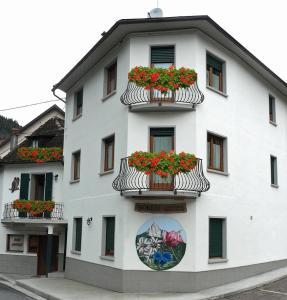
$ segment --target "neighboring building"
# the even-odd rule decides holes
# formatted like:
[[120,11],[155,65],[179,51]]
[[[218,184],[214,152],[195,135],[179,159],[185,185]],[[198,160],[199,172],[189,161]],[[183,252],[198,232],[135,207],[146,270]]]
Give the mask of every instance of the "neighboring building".
[[[287,131],[287,84],[212,20],[206,16],[119,20],[71,71],[52,89],[66,91],[65,140],[65,160],[63,190],[65,209],[69,224],[65,277],[121,292],[191,292],[237,280],[287,265],[287,243],[284,235],[287,229],[287,186],[283,184],[287,179],[286,135]],[[136,66],[167,66],[173,65],[194,68],[198,74],[198,79],[191,89],[180,90],[163,98],[161,93],[145,90],[128,82],[128,72]],[[145,174],[131,167],[125,158],[137,150],[156,152],[171,149],[193,153],[203,161],[198,160],[196,168],[189,173],[176,175],[173,180]],[[153,270],[171,269],[164,272],[158,272]]]
[[[20,129],[12,129],[11,137],[6,139],[0,146],[2,157],[0,161],[0,182],[1,216],[0,237],[1,241],[0,256],[0,273],[19,273],[35,275],[45,275],[50,272],[63,270],[64,264],[65,239],[67,222],[64,218],[63,213],[62,187],[63,177],[63,157],[44,162],[43,160],[24,160],[19,154],[19,149],[25,149],[29,151],[40,151],[40,149],[54,149],[63,148],[64,130],[64,113],[56,104]],[[13,206],[13,202],[18,199],[31,200],[55,201],[55,206],[52,212],[47,212],[35,214],[20,211]]]

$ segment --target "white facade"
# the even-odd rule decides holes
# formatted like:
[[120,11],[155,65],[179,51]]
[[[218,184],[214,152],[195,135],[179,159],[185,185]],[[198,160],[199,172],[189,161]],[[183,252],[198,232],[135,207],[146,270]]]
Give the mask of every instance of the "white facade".
[[[112,189],[112,182],[119,172],[120,160],[137,150],[149,151],[149,127],[175,127],[175,150],[190,152],[203,159],[204,173],[210,182],[211,189],[194,200],[187,200],[187,213],[175,213],[168,215],[180,223],[187,233],[187,246],[185,255],[180,263],[168,272],[197,272],[240,267],[279,261],[287,259],[287,244],[283,235],[287,228],[285,212],[287,208],[287,188],[284,184],[287,179],[287,102],[287,98],[282,93],[239,57],[202,32],[194,30],[187,30],[178,32],[161,32],[137,35],[131,35],[109,53],[67,93],[65,145],[65,160],[63,188],[66,215],[69,220],[69,228],[67,246],[67,257],[82,261],[124,270],[151,270],[138,259],[135,244],[135,239],[138,228],[149,219],[160,215],[134,212],[135,199],[125,198]],[[205,96],[204,102],[196,107],[196,111],[176,112],[132,112],[120,102],[120,97],[126,88],[128,71],[135,66],[150,66],[150,47],[157,45],[175,45],[175,66],[194,68],[198,74],[198,86]],[[207,171],[207,131],[226,138],[227,168],[222,174]],[[209,217],[225,218],[226,225],[226,259],[210,261],[208,255],[209,243]],[[226,93],[218,93],[207,87],[206,78],[206,52],[211,53],[226,63]],[[103,256],[103,220],[104,216],[115,216],[115,253],[112,259]],[[115,133],[115,167],[113,172],[102,172],[102,139]],[[117,91],[108,98],[104,98],[105,67],[117,59]],[[81,254],[72,252],[73,217],[83,217]],[[81,174],[79,182],[71,182],[71,157],[73,152],[81,149]],[[84,91],[82,116],[73,121],[74,93],[82,86]],[[278,188],[270,185],[270,155],[276,156],[278,163]],[[269,93],[276,98],[276,125],[269,123]],[[94,218],[92,224],[88,226],[86,220],[90,217]]]

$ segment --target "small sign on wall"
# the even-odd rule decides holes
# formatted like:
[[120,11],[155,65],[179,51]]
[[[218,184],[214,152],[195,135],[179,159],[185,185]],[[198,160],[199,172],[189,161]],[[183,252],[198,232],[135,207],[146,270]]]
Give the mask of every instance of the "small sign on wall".
[[8,235],[7,251],[18,252],[23,252],[24,250],[24,235]]

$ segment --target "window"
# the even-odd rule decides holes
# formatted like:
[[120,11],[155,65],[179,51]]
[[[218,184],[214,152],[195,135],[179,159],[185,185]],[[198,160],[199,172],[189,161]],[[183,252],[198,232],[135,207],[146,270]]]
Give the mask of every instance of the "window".
[[222,218],[210,218],[209,221],[209,257],[210,259],[219,258],[226,258],[226,231],[225,226],[226,220]]
[[271,185],[278,186],[278,182],[277,167],[277,158],[274,156],[270,156],[271,170]]
[[269,121],[273,123],[276,123],[276,115],[275,102],[275,98],[273,96],[269,95]]
[[75,104],[74,111],[74,118],[78,117],[82,115],[83,99],[83,88],[82,88],[76,92],[75,95],[75,99],[74,106]]
[[104,217],[103,222],[104,220],[104,238],[105,236],[104,245],[104,255],[107,256],[114,256],[114,248],[115,230],[115,217]]
[[82,234],[82,218],[74,218],[73,236],[73,250],[76,251],[81,252],[81,248]]
[[7,235],[7,251],[14,252],[23,252],[24,250],[24,235]]
[[107,75],[107,89],[106,94],[108,95],[114,91],[116,90],[117,80],[117,62],[114,63],[106,69]]
[[104,171],[108,171],[114,169],[114,159],[115,141],[115,137],[114,135],[107,138],[103,139],[104,151]]
[[167,68],[174,64],[175,62],[175,47],[173,46],[154,46],[152,47],[151,48],[151,65],[155,67]]
[[31,253],[37,253],[38,249],[39,241],[39,236],[35,235],[31,235],[30,237],[29,235],[28,248],[28,252]]
[[226,166],[224,165],[228,164],[223,160],[226,160],[226,138],[221,137],[210,133],[208,133],[207,136],[207,161],[208,169],[216,170],[221,171],[223,172],[227,170]]
[[38,139],[33,139],[32,142],[32,147],[34,148],[38,148],[39,147],[39,143]]
[[207,73],[207,86],[209,86],[223,93],[225,89],[224,85],[225,75],[225,63],[224,63],[210,54],[207,54],[206,75]]
[[80,163],[81,153],[82,152],[78,151],[72,154],[72,180],[75,181],[79,180],[80,178]]

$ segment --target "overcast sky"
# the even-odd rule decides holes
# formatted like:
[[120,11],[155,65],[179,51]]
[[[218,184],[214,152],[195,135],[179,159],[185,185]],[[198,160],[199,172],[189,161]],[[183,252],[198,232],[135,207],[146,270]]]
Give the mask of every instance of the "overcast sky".
[[[141,18],[146,17],[148,11],[156,6],[156,0],[102,0],[0,0],[0,36],[1,40],[0,55],[0,81],[1,87],[0,110],[16,106],[54,99],[51,90],[53,84],[57,83],[101,37],[101,33],[108,30],[117,20],[124,18]],[[286,58],[287,48],[286,34],[287,24],[287,0],[243,0],[239,1],[231,0],[159,0],[159,5],[163,10],[165,16],[177,16],[207,14],[284,80],[287,81],[287,62]],[[34,107],[2,112],[0,114],[16,119],[22,126],[54,103]],[[64,108],[63,104],[59,102],[59,107]]]

